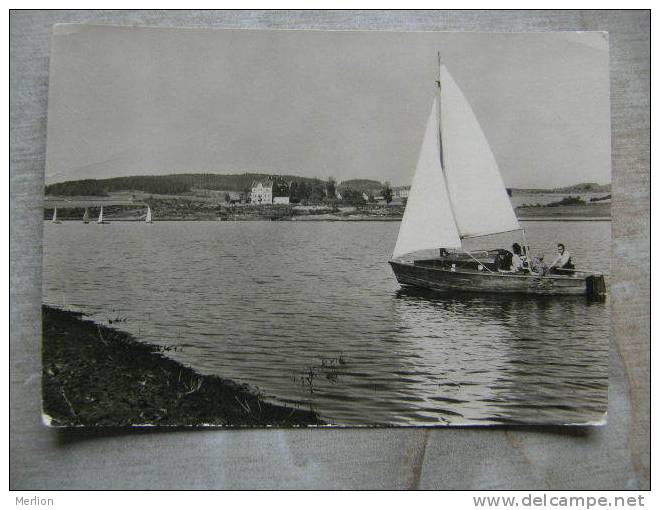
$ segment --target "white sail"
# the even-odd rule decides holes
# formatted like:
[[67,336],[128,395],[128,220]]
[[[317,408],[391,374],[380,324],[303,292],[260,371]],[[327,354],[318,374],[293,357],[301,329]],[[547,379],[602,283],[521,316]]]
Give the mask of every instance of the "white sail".
[[152,213],[150,208],[148,205],[148,207],[145,220],[146,223],[152,223]]
[[89,221],[89,212],[88,208],[85,208],[84,214],[83,217],[83,221],[84,223],[88,223]]
[[103,223],[103,206],[101,206],[100,212],[97,223]]
[[393,255],[394,258],[416,251],[440,248],[461,248],[461,242],[451,208],[440,161],[438,109],[438,101],[436,97],[431,109],[421,150],[405,209]]
[[53,223],[57,223],[57,209],[55,206],[54,210],[52,220]]
[[443,154],[443,163],[455,218],[461,237],[474,237],[516,230],[520,228],[501,177],[497,163],[486,138],[470,105],[444,65],[440,67],[441,99],[441,123]]

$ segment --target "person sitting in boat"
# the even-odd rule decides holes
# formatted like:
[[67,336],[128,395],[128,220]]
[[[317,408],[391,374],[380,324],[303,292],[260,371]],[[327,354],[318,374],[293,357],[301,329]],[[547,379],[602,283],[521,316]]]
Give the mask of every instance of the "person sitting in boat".
[[548,269],[544,261],[544,255],[538,255],[533,257],[532,257],[531,261],[530,268],[529,267],[531,273],[536,274],[545,275]]
[[571,258],[571,254],[565,249],[565,245],[562,243],[558,243],[557,248],[557,256],[548,269],[551,272],[558,274],[567,274],[572,273],[572,270],[576,268],[573,263]]
[[512,251],[513,253],[511,263],[510,272],[518,272],[523,270],[525,266],[525,262],[523,258],[523,253],[521,247],[517,242],[512,245]]

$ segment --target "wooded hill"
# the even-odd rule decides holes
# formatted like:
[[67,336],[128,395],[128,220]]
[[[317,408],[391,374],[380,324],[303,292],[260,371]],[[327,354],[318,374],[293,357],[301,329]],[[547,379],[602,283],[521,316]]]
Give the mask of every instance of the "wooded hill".
[[361,192],[372,192],[370,191],[381,189],[384,185],[380,182],[375,180],[365,179],[354,179],[342,181],[337,187],[340,191],[348,189]]
[[[68,196],[106,196],[109,192],[126,191],[139,191],[156,194],[182,194],[197,189],[232,191],[245,191],[250,188],[253,181],[258,180],[265,180],[274,175],[261,173],[223,174],[197,173],[199,174],[175,174],[165,175],[120,177],[105,179],[90,179],[70,181],[52,184],[45,187],[45,195]],[[320,179],[295,176],[291,175],[276,175],[277,179],[287,182],[305,183],[309,187],[325,187],[326,183]]]

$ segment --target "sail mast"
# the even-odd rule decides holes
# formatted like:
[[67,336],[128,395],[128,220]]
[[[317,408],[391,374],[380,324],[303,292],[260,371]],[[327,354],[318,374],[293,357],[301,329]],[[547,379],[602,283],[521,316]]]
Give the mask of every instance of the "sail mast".
[[438,113],[439,139],[439,144],[440,162],[444,173],[445,165],[444,150],[443,137],[442,114],[441,91],[442,87],[440,71],[441,67],[441,56],[439,51],[438,54],[438,76],[436,81],[437,87]]
[[460,231],[455,210],[449,190],[449,184],[447,178],[445,153],[446,149],[443,139],[442,106],[442,92],[441,69],[442,64],[440,51],[438,54],[438,76],[436,81],[437,87],[437,92],[438,116],[437,120],[438,124],[438,139],[441,168],[442,174],[447,191],[447,196],[450,210],[452,214],[452,218],[462,244],[463,237]]

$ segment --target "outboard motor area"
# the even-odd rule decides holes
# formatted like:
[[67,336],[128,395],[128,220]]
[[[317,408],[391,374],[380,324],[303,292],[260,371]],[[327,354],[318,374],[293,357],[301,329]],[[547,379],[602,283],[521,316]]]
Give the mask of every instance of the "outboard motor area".
[[596,275],[591,275],[586,278],[587,296],[591,298],[603,298],[606,294],[606,290],[605,279],[603,275],[595,274]]

